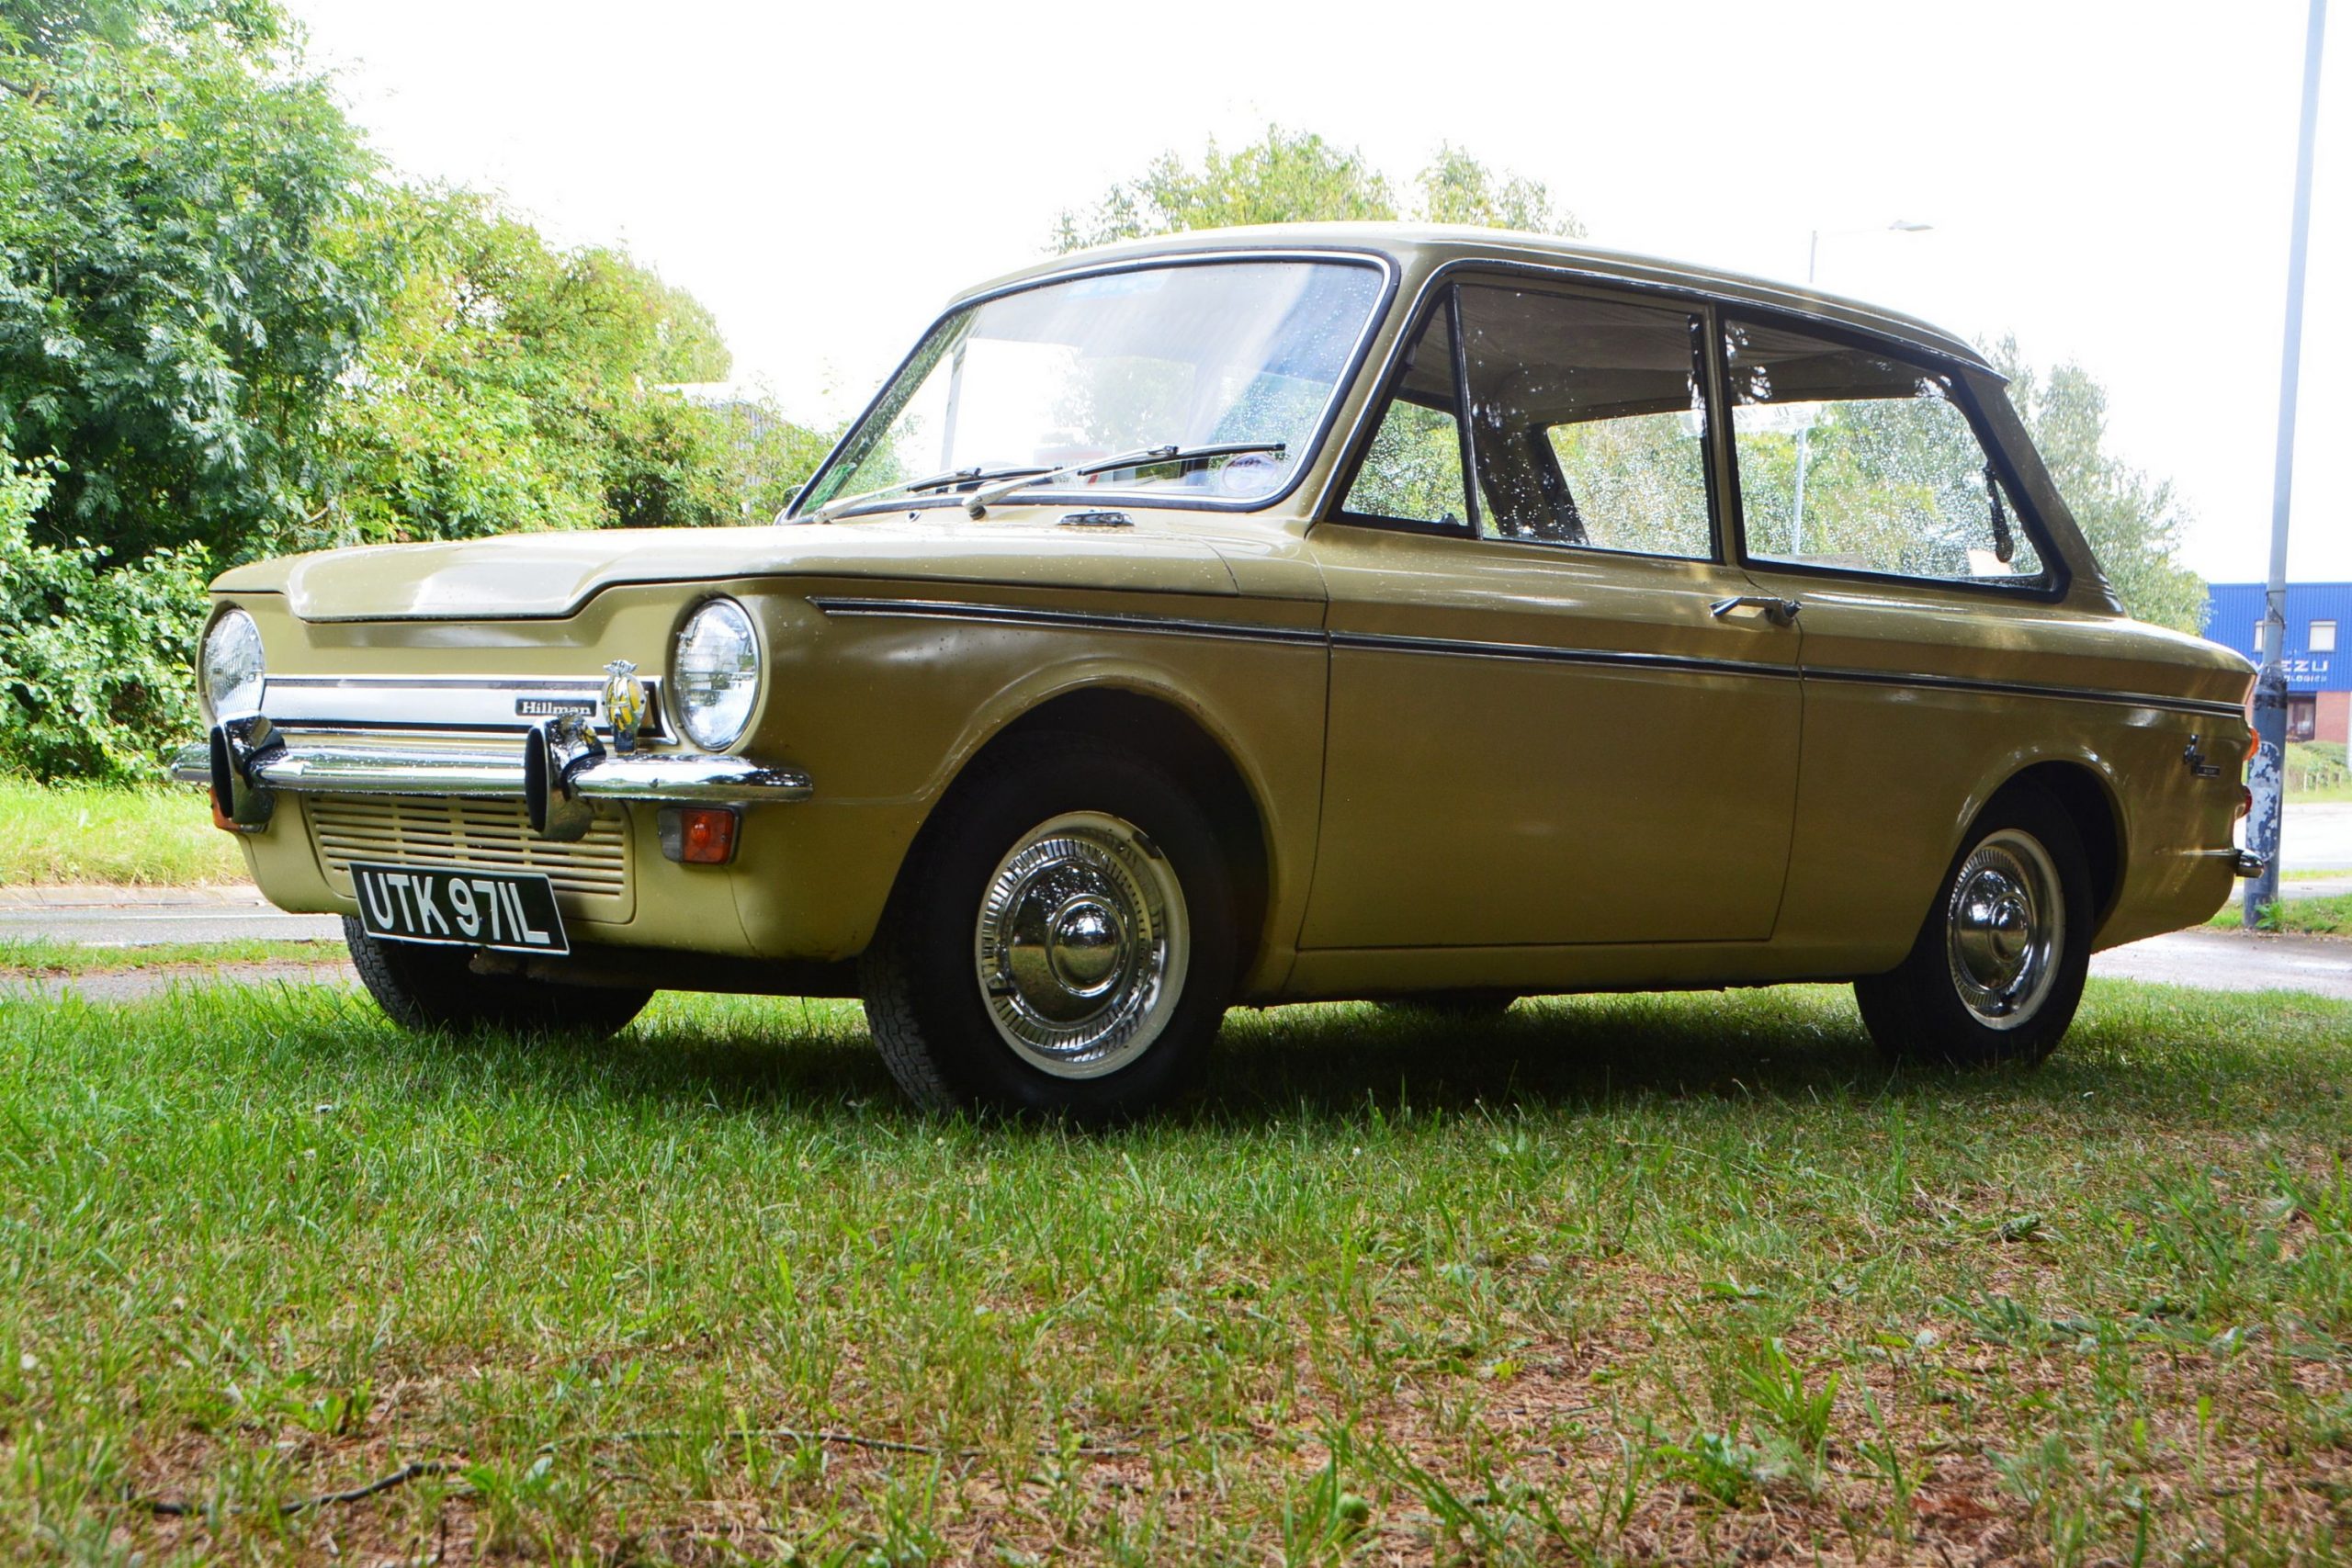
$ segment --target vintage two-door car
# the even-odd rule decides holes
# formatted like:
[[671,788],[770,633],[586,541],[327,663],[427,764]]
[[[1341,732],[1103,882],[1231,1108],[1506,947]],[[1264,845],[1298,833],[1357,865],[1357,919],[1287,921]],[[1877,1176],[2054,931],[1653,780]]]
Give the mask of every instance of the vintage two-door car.
[[1229,1005],[1370,997],[1473,1013],[1534,993],[1849,980],[1881,1047],[1945,1060],[2039,1059],[2069,1025],[2092,950],[2204,920],[2249,863],[2234,846],[2252,670],[2233,652],[2127,618],[1984,359],[1921,321],[1803,289],[1515,234],[1343,225],[1196,233],[1057,259],[956,299],[775,524],[697,531],[571,533],[335,551],[242,567],[220,577],[200,665],[210,740],[182,756],[278,906],[342,914],[363,980],[391,1017],[413,1026],[616,1030],[660,987],[860,997],[890,1070],[922,1101],[1114,1114],[1156,1101],[1193,1075]]

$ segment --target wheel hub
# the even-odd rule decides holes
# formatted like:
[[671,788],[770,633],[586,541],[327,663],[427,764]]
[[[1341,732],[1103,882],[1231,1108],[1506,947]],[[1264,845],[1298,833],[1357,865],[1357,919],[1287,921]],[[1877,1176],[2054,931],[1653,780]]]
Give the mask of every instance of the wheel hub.
[[2034,1016],[2055,981],[2059,940],[2064,925],[2063,896],[2053,863],[2040,841],[2020,831],[2006,829],[1988,836],[1966,859],[1953,883],[1947,904],[1947,953],[1951,976],[1962,1002],[1980,1021],[1996,1028],[2014,1028]]
[[1052,819],[1022,837],[986,885],[976,931],[976,960],[982,994],[1001,1035],[1024,1060],[1057,1077],[1084,1077],[1113,1071],[1149,1046],[1180,991],[1189,932],[1182,892],[1167,862],[1133,825],[1103,813],[1080,813]]

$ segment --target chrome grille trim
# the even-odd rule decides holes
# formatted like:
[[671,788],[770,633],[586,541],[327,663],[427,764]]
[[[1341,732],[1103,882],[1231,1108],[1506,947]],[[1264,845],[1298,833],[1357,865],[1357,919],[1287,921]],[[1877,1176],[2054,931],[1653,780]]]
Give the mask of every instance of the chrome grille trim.
[[352,795],[320,794],[304,797],[311,839],[333,888],[348,897],[352,890],[350,865],[354,861],[548,874],[566,913],[598,920],[627,919],[633,909],[629,823],[622,810],[600,808],[585,838],[569,842],[540,839],[531,832],[521,801],[433,795]]
[[[521,733],[548,712],[519,712],[521,705],[557,703],[576,705],[592,723],[609,732],[602,677],[278,675],[267,677],[261,706],[276,725],[296,728],[411,731],[419,728]],[[644,676],[648,705],[638,733],[645,743],[673,743],[661,677]]]

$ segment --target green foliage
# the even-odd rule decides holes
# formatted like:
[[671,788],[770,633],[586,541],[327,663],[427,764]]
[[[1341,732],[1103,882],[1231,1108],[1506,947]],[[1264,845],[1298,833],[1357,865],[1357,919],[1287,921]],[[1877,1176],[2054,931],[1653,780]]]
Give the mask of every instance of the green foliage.
[[2106,450],[2107,395],[2103,386],[2079,365],[2065,362],[2044,378],[2023,359],[2013,338],[1991,346],[1989,358],[2009,380],[2009,399],[2030,432],[2063,498],[2126,609],[2140,619],[2193,633],[2200,631],[2207,602],[2204,581],[2178,561],[2178,547],[2188,515],[2167,482],[2155,481]]
[[20,454],[58,459],[36,532],[51,545],[89,536],[125,560],[162,547],[200,544],[225,557],[300,516],[317,480],[311,438],[356,350],[379,290],[383,258],[350,243],[346,226],[365,197],[372,162],[322,82],[283,66],[249,41],[276,30],[275,14],[255,6],[184,5],[154,13],[190,24],[161,40],[125,6],[84,6],[85,33],[59,24],[9,29],[27,48],[0,48],[0,141],[10,152],[0,164],[0,437]]
[[288,21],[272,0],[0,0],[0,48],[51,58],[78,39],[91,38],[119,46],[144,40],[175,43],[208,37],[249,46],[268,46],[283,39]]
[[825,441],[758,404],[712,408],[688,401],[664,385],[723,378],[732,361],[706,307],[615,249],[554,250],[535,229],[485,197],[460,190],[389,190],[364,219],[370,232],[400,249],[403,268],[327,423],[322,445],[323,500],[281,548],[603,526],[702,525],[772,515],[821,457]]
[[[1359,149],[1340,147],[1311,132],[1293,132],[1271,124],[1261,139],[1228,153],[1212,139],[1197,169],[1174,152],[1164,153],[1135,179],[1117,183],[1091,209],[1062,212],[1054,246],[1064,253],[1120,240],[1200,229],[1251,224],[1394,220],[1405,215],[1388,178],[1372,166]],[[1414,182],[1419,201],[1410,215],[1432,222],[1477,224],[1580,236],[1584,230],[1573,216],[1554,207],[1545,186],[1521,176],[1494,174],[1460,148],[1445,143]]]
[[200,547],[158,550],[125,568],[103,570],[108,551],[78,539],[55,547],[35,541],[30,522],[55,481],[53,462],[18,463],[0,446],[0,767],[47,780],[117,783],[158,777],[161,744],[196,730],[193,659],[201,620],[207,558]]
[[152,777],[160,750],[195,728],[189,666],[206,564],[326,546],[608,525],[708,525],[772,515],[820,458],[825,440],[756,403],[707,408],[662,388],[725,378],[732,362],[708,309],[613,248],[560,251],[485,197],[390,185],[320,79],[302,73],[274,0],[0,0],[0,766],[51,779]]
[[1464,151],[1442,142],[1431,162],[1416,179],[1420,193],[1419,216],[1430,222],[1510,229],[1572,238],[1583,237],[1584,227],[1572,214],[1555,207],[1544,184],[1517,175],[1497,175]]
[[2345,742],[2310,741],[2286,744],[2284,785],[2290,795],[2341,794],[2352,789],[2352,762],[2347,762],[2347,747]]

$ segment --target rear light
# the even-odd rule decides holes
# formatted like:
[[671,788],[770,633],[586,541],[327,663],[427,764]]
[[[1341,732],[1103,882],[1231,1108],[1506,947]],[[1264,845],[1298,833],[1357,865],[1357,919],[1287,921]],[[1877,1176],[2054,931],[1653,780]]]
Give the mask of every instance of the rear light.
[[658,834],[664,856],[671,861],[691,864],[725,864],[731,861],[737,840],[741,816],[733,807],[670,807],[662,808],[657,817]]
[[2253,801],[2253,794],[2250,786],[2242,786],[2241,796],[2235,814],[2238,818],[2250,817]]

